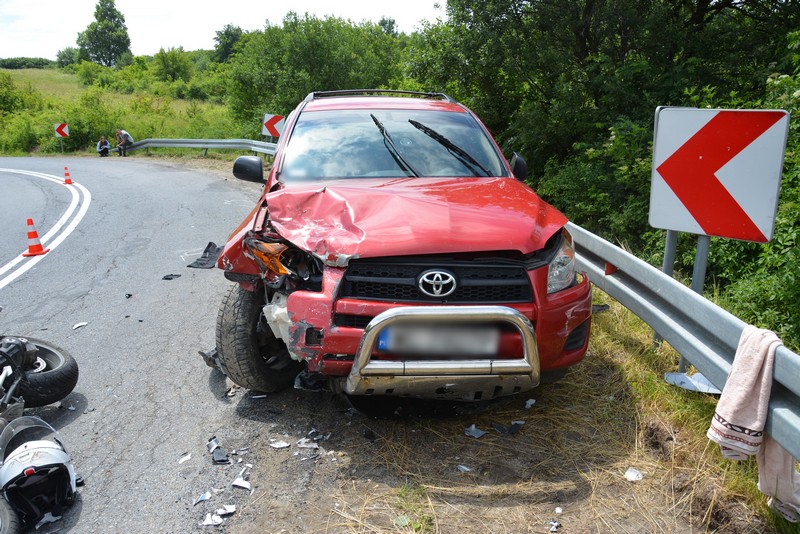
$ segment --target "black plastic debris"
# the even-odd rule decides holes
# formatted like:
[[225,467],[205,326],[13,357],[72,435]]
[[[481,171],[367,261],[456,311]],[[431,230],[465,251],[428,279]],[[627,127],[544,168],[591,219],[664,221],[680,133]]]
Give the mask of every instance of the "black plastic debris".
[[198,352],[203,359],[207,366],[218,370],[224,374],[224,370],[222,368],[221,362],[219,358],[217,350],[215,346],[214,348],[208,351],[204,351],[200,350]]
[[295,378],[294,385],[294,389],[310,391],[314,391],[315,392],[323,390],[326,383],[325,379],[320,379],[318,375],[309,373],[307,369],[303,369]]
[[213,464],[218,465],[223,465],[231,463],[230,456],[220,447],[218,447],[213,450],[212,455],[212,460]]
[[172,280],[180,277],[182,275],[178,274],[169,274],[162,277],[162,280]]
[[498,432],[505,435],[509,435],[513,434],[517,432],[521,429],[524,424],[524,421],[513,421],[511,425],[503,425],[492,421],[491,426]]
[[611,307],[607,304],[593,304],[592,307],[592,313],[594,314],[608,311]]
[[477,428],[475,424],[470,425],[472,426],[466,428],[464,434],[470,437],[479,438],[486,434],[486,432],[482,430]]
[[133,294],[129,293],[125,293],[125,298],[128,299],[132,298]]
[[188,265],[188,267],[193,268],[210,269],[214,267],[223,247],[218,247],[215,243],[209,242],[201,256],[195,261]]

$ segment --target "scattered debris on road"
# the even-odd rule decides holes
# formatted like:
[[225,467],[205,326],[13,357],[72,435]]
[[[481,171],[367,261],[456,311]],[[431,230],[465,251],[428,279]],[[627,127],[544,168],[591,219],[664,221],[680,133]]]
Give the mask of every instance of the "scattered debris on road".
[[472,424],[471,426],[465,429],[465,435],[476,438],[479,438],[486,434],[486,432],[477,428],[475,424]]
[[182,275],[178,274],[169,274],[162,277],[162,280],[172,280],[180,277]]
[[75,330],[82,328],[88,325],[90,323],[86,322],[80,322],[73,325],[72,329]]
[[217,246],[214,242],[209,242],[201,256],[195,261],[188,265],[188,267],[192,268],[211,269],[215,267],[217,259],[222,251],[222,247]]

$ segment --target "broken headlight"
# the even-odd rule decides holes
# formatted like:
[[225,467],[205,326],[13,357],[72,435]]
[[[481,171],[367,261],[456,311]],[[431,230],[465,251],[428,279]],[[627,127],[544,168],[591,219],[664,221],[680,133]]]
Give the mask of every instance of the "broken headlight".
[[555,255],[548,265],[548,278],[547,293],[553,293],[565,289],[571,285],[575,277],[575,255],[572,237],[566,229],[563,229],[561,243]]
[[261,269],[263,274],[272,277],[289,276],[307,280],[315,274],[321,274],[321,268],[313,257],[299,249],[281,242],[269,242],[253,237],[244,239],[244,243],[255,259]]

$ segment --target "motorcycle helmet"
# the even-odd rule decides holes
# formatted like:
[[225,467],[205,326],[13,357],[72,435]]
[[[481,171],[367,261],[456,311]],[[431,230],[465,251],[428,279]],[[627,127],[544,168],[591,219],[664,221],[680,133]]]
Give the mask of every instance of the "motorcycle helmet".
[[73,503],[76,490],[76,476],[68,454],[57,431],[40,418],[32,416],[23,416],[11,421],[0,434],[0,486],[7,500],[15,510],[25,526],[35,525],[48,513],[56,517],[60,516],[65,508]]

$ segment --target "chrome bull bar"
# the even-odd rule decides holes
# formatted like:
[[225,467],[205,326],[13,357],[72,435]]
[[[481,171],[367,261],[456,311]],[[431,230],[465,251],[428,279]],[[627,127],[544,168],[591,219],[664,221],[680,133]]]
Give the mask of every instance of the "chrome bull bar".
[[[351,371],[344,384],[345,393],[356,395],[394,395],[436,399],[471,400],[486,400],[531,389],[539,384],[540,368],[535,334],[531,322],[520,311],[504,306],[421,306],[417,307],[400,307],[388,310],[375,317],[365,329]],[[407,360],[403,361],[373,360],[372,354],[381,332],[392,325],[411,322],[432,324],[505,322],[513,325],[521,335],[524,356],[513,359],[485,358],[449,360]]]

